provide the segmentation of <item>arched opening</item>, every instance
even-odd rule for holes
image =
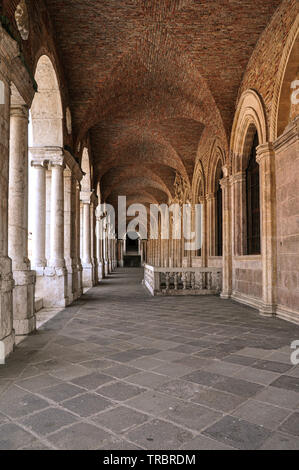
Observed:
[[[126,234],[126,254],[138,255],[139,253],[139,237],[137,233],[138,232],[131,232]]]
[[[139,232],[133,231],[135,232],[127,232],[124,239],[125,250],[124,251],[123,263],[124,267],[141,267],[141,238]]]
[[[219,160],[216,170],[215,187],[216,210],[215,213],[216,217],[215,224],[215,243],[216,241],[215,252],[216,256],[222,256],[223,252],[223,207],[222,190],[220,182],[223,177],[222,164],[221,160]]]
[[[38,87],[38,91],[35,95],[31,109],[31,136],[30,147],[43,147],[48,146],[63,147],[63,130],[62,122],[63,116],[61,99],[57,77],[52,63],[48,56],[42,55],[37,64],[35,77]]]
[[[247,255],[257,255],[261,253],[261,241],[260,218],[260,192],[259,169],[259,165],[256,160],[256,149],[259,144],[258,135],[256,130],[253,140],[246,170],[246,204],[247,226]]]

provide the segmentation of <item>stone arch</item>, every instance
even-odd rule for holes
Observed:
[[[208,175],[207,188],[207,194],[212,193],[215,191],[215,187],[217,178],[217,170],[220,161],[222,168],[225,164],[225,156],[221,144],[218,140],[215,140],[212,145],[209,161]]]
[[[264,106],[261,98],[256,91],[249,89],[243,93],[240,99],[235,116],[232,130],[230,147],[232,152],[232,172],[235,173],[245,170],[250,153],[255,133],[256,131],[258,133],[259,143],[260,145],[266,143],[268,139],[268,133],[266,117]]]
[[[52,62],[47,55],[42,55],[39,59],[36,66],[35,79],[38,85],[38,91],[34,97],[31,108],[31,116],[32,120],[31,129],[31,147],[63,147],[63,117],[61,96],[57,76]]]
[[[199,202],[199,198],[204,197],[206,193],[206,184],[204,170],[201,160],[198,160],[198,161],[195,167],[192,185],[192,200],[193,204],[197,204]]]
[[[293,83],[295,88],[299,89],[299,83],[295,84],[294,81],[299,81],[299,15],[298,15],[291,29],[284,48],[281,59],[277,75],[274,89],[272,110],[270,117],[270,140],[273,141],[277,139],[282,133],[294,116],[291,115],[291,107],[292,109],[291,97],[295,89],[291,87]],[[298,102],[295,109],[298,115]]]

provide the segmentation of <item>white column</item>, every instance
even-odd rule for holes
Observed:
[[[32,197],[30,203],[31,210],[33,211],[32,224],[32,265],[35,270],[39,268],[45,268],[46,264],[45,250],[46,236],[46,164],[43,162],[32,160],[31,163],[31,171],[33,188],[32,189]]]
[[[9,80],[10,72],[9,68],[10,62],[18,53],[16,44],[0,26],[0,82],[1,90],[0,121],[0,225],[0,327],[0,357],[1,361],[12,352],[14,345],[13,314],[12,294],[13,284],[11,259],[8,256],[8,190],[9,146],[10,95],[10,85]]]
[[[60,163],[53,163],[52,161],[51,166],[52,179],[51,186],[51,218],[50,241],[50,259],[49,266],[53,268],[65,268],[64,249],[64,179],[63,177],[64,165]]]
[[[91,212],[90,208],[91,198],[91,193],[87,192],[81,192],[82,212],[82,254],[83,276],[83,287],[88,288],[93,287],[94,283],[93,274],[93,268],[91,254]]]
[[[78,280],[77,275],[76,250],[76,223],[75,219],[76,215],[76,184],[75,179],[70,169],[68,167],[64,172],[64,254],[66,266],[68,274],[68,299],[70,303],[76,298],[78,289],[77,284]]]
[[[96,240],[97,250],[98,274],[98,279],[100,282],[103,278],[103,253],[102,232],[102,222],[101,218],[99,214],[97,214],[96,219]]]
[[[81,185],[77,181],[76,186],[76,236],[75,234],[76,242],[76,254],[77,274],[78,296],[79,298],[83,293],[83,268],[81,260],[80,248],[81,242],[80,244],[81,236],[81,203],[80,199]]]
[[[35,273],[30,270],[30,262],[28,258],[28,110],[27,106],[19,105],[15,105],[11,108],[10,123],[10,151],[9,174],[9,217],[8,240],[8,253],[12,260],[12,266],[15,283],[15,288],[13,294],[14,327],[16,335],[26,335],[34,331],[36,326],[35,317],[35,304],[34,300],[35,286]]]

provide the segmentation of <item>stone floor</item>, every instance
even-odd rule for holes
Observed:
[[[6,366],[0,366],[0,449],[189,449],[299,449],[299,366],[295,367],[290,363],[291,342],[299,339],[299,327],[281,320],[264,318],[252,309],[214,297],[151,298],[141,285],[142,271],[137,269],[119,270],[101,285],[89,291],[77,302],[43,325],[38,332],[21,343]]]

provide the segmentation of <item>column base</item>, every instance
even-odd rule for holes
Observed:
[[[82,276],[83,288],[92,288],[94,285],[94,268],[92,264],[88,265],[84,265],[83,263],[83,271]]]
[[[259,312],[261,316],[270,317],[272,317],[276,315],[276,306],[272,305],[268,305],[264,304],[259,307]]]
[[[43,304],[44,308],[48,308],[65,307],[69,304],[69,300],[67,294],[67,270],[64,268],[46,268],[41,271],[37,271],[36,288],[36,296],[43,299]]]
[[[2,257],[0,260],[0,270],[1,274],[0,279],[0,360],[4,361],[7,356],[13,351],[15,342],[15,333],[13,329],[13,293],[14,281],[12,275],[11,259],[7,257]]]
[[[225,300],[231,299],[231,294],[230,294],[226,292],[222,292],[220,295],[220,299],[221,298]]]
[[[109,265],[107,260],[105,260],[104,265],[104,271],[105,277],[109,275]]]
[[[74,264],[68,264],[66,265],[67,273],[67,295],[69,304],[70,304],[75,300],[78,298],[78,277],[77,266]]]
[[[83,268],[81,264],[78,264],[77,269],[77,281],[78,291],[77,290],[78,297],[76,298],[80,298],[83,294]]]
[[[104,277],[104,267],[102,262],[100,260],[98,263],[98,277],[99,283]]]
[[[35,305],[35,288],[36,276],[34,271],[28,271],[14,271],[13,274],[15,282],[15,286],[13,292],[13,324],[16,336],[24,336],[33,332],[36,328]]]

